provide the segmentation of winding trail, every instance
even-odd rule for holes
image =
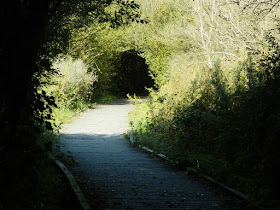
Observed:
[[[130,104],[128,100],[123,99],[109,105],[101,105],[84,113],[75,121],[62,127],[60,140],[63,144],[62,151],[66,152],[70,151],[78,164],[69,167],[70,171],[79,179],[82,175],[86,181],[89,188],[93,188],[104,195],[104,204],[98,208],[102,209],[233,209],[232,204],[232,200],[223,193],[218,193],[209,186],[196,180],[182,172],[174,170],[160,161],[152,158],[147,154],[142,152],[138,149],[130,147],[128,141],[124,139],[123,135],[129,128],[127,115],[134,107]],[[94,193],[85,197],[96,196]]]

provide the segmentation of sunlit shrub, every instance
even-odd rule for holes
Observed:
[[[58,105],[74,106],[79,102],[83,101],[87,102],[91,94],[92,88],[93,83],[97,81],[97,76],[96,78],[95,72],[89,72],[87,67],[81,59],[74,60],[71,56],[67,56],[65,57],[60,57],[56,59],[53,63],[53,68],[57,69],[58,74],[53,77],[52,80],[54,85],[48,86],[48,91],[56,98]]]

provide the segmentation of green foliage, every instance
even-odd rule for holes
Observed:
[[[53,85],[46,87],[48,93],[53,95],[54,99],[55,97],[58,105],[62,104],[70,107],[74,107],[80,100],[85,102],[89,99],[93,84],[97,79],[94,71],[89,72],[87,67],[80,59],[74,60],[70,57],[65,58],[60,58],[56,59],[53,63],[53,69],[57,69],[58,75],[54,75],[54,77],[50,79],[53,83]]]
[[[120,94],[120,90],[121,86],[125,86],[123,79],[129,80],[128,75],[130,70],[126,76],[122,69],[126,68],[126,70],[130,69],[133,71],[133,66],[127,67],[128,63],[124,59],[124,55],[130,52],[135,52],[135,56],[130,56],[136,61],[131,61],[139,64],[135,71],[146,73],[143,77],[143,81],[134,80],[135,83],[140,82],[144,83],[147,82],[148,69],[145,64],[145,61],[140,62],[141,58],[138,56],[142,55],[138,52],[142,49],[137,47],[137,40],[135,38],[135,27],[140,30],[136,23],[131,23],[131,26],[123,26],[113,29],[109,23],[95,23],[78,31],[72,41],[72,45],[73,47],[71,53],[75,55],[77,54],[81,56],[85,62],[91,67],[98,69],[97,75],[98,77],[98,82],[95,87],[95,92],[100,93]],[[140,64],[143,65],[144,69],[140,69]],[[126,79],[122,76],[128,77]],[[130,81],[133,81],[133,77]],[[151,86],[148,83],[147,86]]]
[[[46,76],[41,76],[40,80],[42,84],[38,90],[38,94],[42,95],[46,98],[52,98],[52,103],[46,100],[43,105],[49,108],[47,109],[45,108],[41,115],[48,116],[48,123],[51,123],[54,118],[54,122],[60,122],[64,121],[74,114],[75,111],[84,109],[89,106],[92,93],[92,89],[94,82],[96,82],[97,78],[93,70],[89,71],[87,66],[79,59],[74,60],[71,56],[60,57],[54,60],[52,65],[54,70],[52,74],[49,72]]]
[[[79,59],[74,59],[69,56],[61,56],[53,60],[52,64],[52,68],[41,73],[35,74],[33,81],[37,83],[34,102],[33,106],[35,119],[37,123],[44,124],[50,131],[55,127],[57,123],[64,122],[77,111],[84,109],[91,105],[90,103],[94,82],[96,82],[97,78],[93,70],[89,70],[87,66]]]
[[[111,19],[109,22],[95,22],[76,31],[72,36],[69,52],[74,55],[79,55],[91,67],[98,68],[99,72],[97,73],[99,80],[97,84],[97,89],[101,92],[109,92],[116,89],[115,79],[118,78],[118,67],[122,65],[120,60],[122,53],[132,51],[139,52],[139,56],[144,58],[149,67],[151,77],[154,79],[156,84],[160,85],[167,80],[167,71],[170,57],[179,47],[181,51],[189,49],[189,41],[187,45],[182,41],[174,43],[178,35],[176,33],[177,27],[172,27],[172,23],[175,19],[185,25],[192,21],[184,11],[174,17],[169,14],[169,10],[175,12],[176,5],[170,2],[167,4],[160,3],[161,6],[154,11],[149,16],[144,14],[140,17],[139,11],[141,8],[132,1],[116,1],[109,6],[105,8],[105,12],[113,17],[117,20],[121,17],[121,23],[114,27]],[[161,18],[171,24],[167,26],[164,25]],[[174,41],[170,43],[166,36],[171,36]],[[136,18],[141,18],[148,21],[140,21]],[[184,6],[189,7],[188,3],[184,2]],[[161,12],[166,9],[166,14]],[[124,13],[130,15],[122,15]],[[183,21],[179,20],[183,17]],[[146,6],[142,5],[143,9]],[[165,26],[161,28],[160,25]],[[136,17],[134,18],[134,12]],[[149,7],[148,9],[153,9]]]
[[[101,21],[106,19],[105,9],[113,0],[87,0],[83,1],[75,0],[71,0],[69,1],[60,1],[52,5],[56,11],[53,11],[46,27],[47,32],[48,31],[44,45],[44,56],[50,56],[50,58],[53,58],[59,54],[67,52],[71,46],[69,46],[69,42],[75,32],[86,25],[90,25],[97,20]],[[54,7],[57,6],[57,8]]]
[[[143,23],[147,21],[143,20],[142,20],[140,15],[139,8],[140,6],[137,4],[132,0],[125,0],[127,1],[119,0],[114,0],[105,10],[106,17],[105,21],[110,23],[111,27],[115,28],[119,27],[123,25],[127,25],[132,22]]]
[[[53,128],[51,121],[52,121],[52,116],[53,108],[57,107],[54,96],[49,95],[46,91],[41,88],[47,85],[45,84],[49,84],[48,79],[50,79],[50,75],[55,74],[54,72],[45,72],[40,74],[42,75],[40,77],[39,74],[35,74],[33,78],[33,82],[38,84],[34,88],[34,101],[32,105],[32,107],[34,111],[34,118],[36,123],[41,123],[39,124],[45,125],[48,130],[52,130]]]
[[[275,174],[275,168],[280,159],[278,153],[275,148],[279,148],[278,138],[279,134],[279,98],[279,56],[280,48],[274,38],[267,36],[267,44],[262,52],[257,53],[238,65],[223,65],[217,61],[212,69],[203,68],[191,78],[188,71],[190,85],[185,85],[183,78],[174,78],[160,88],[158,92],[151,92],[152,100],[139,105],[137,109],[131,115],[131,124],[137,136],[137,140],[143,144],[165,153],[175,162],[179,162],[179,166],[191,166],[196,168],[201,172],[209,174],[242,191],[249,194],[256,201],[261,202],[277,199],[273,196],[278,193],[278,188],[274,186],[279,184]]]

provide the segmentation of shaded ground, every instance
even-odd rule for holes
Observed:
[[[85,112],[75,121],[64,126],[61,131],[62,135],[60,139],[64,145],[61,149],[65,152],[70,151],[78,164],[68,167],[76,178],[89,202],[93,209],[240,209],[236,206],[237,200],[230,197],[221,191],[213,190],[210,185],[198,181],[182,172],[174,170],[160,161],[152,158],[148,155],[134,148],[130,147],[128,142],[124,139],[123,134],[129,129],[127,115],[133,109],[128,100],[120,100],[110,105],[103,105]]]

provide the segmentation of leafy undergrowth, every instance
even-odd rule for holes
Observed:
[[[279,205],[279,173],[276,169],[280,163],[279,151],[280,121],[280,102],[279,98],[280,94],[279,54],[280,48],[273,40],[273,38],[268,38],[268,47],[265,52],[256,54],[241,63],[231,66],[217,62],[213,68],[203,68],[197,72],[193,80],[189,80],[189,72],[185,75],[175,74],[171,80],[163,85],[157,92],[151,90],[151,99],[145,103],[141,103],[135,111],[131,113],[131,125],[135,133],[137,142],[152,149],[168,156],[174,163],[181,167],[193,167],[202,173],[207,174],[248,195],[255,204],[271,208]]]

